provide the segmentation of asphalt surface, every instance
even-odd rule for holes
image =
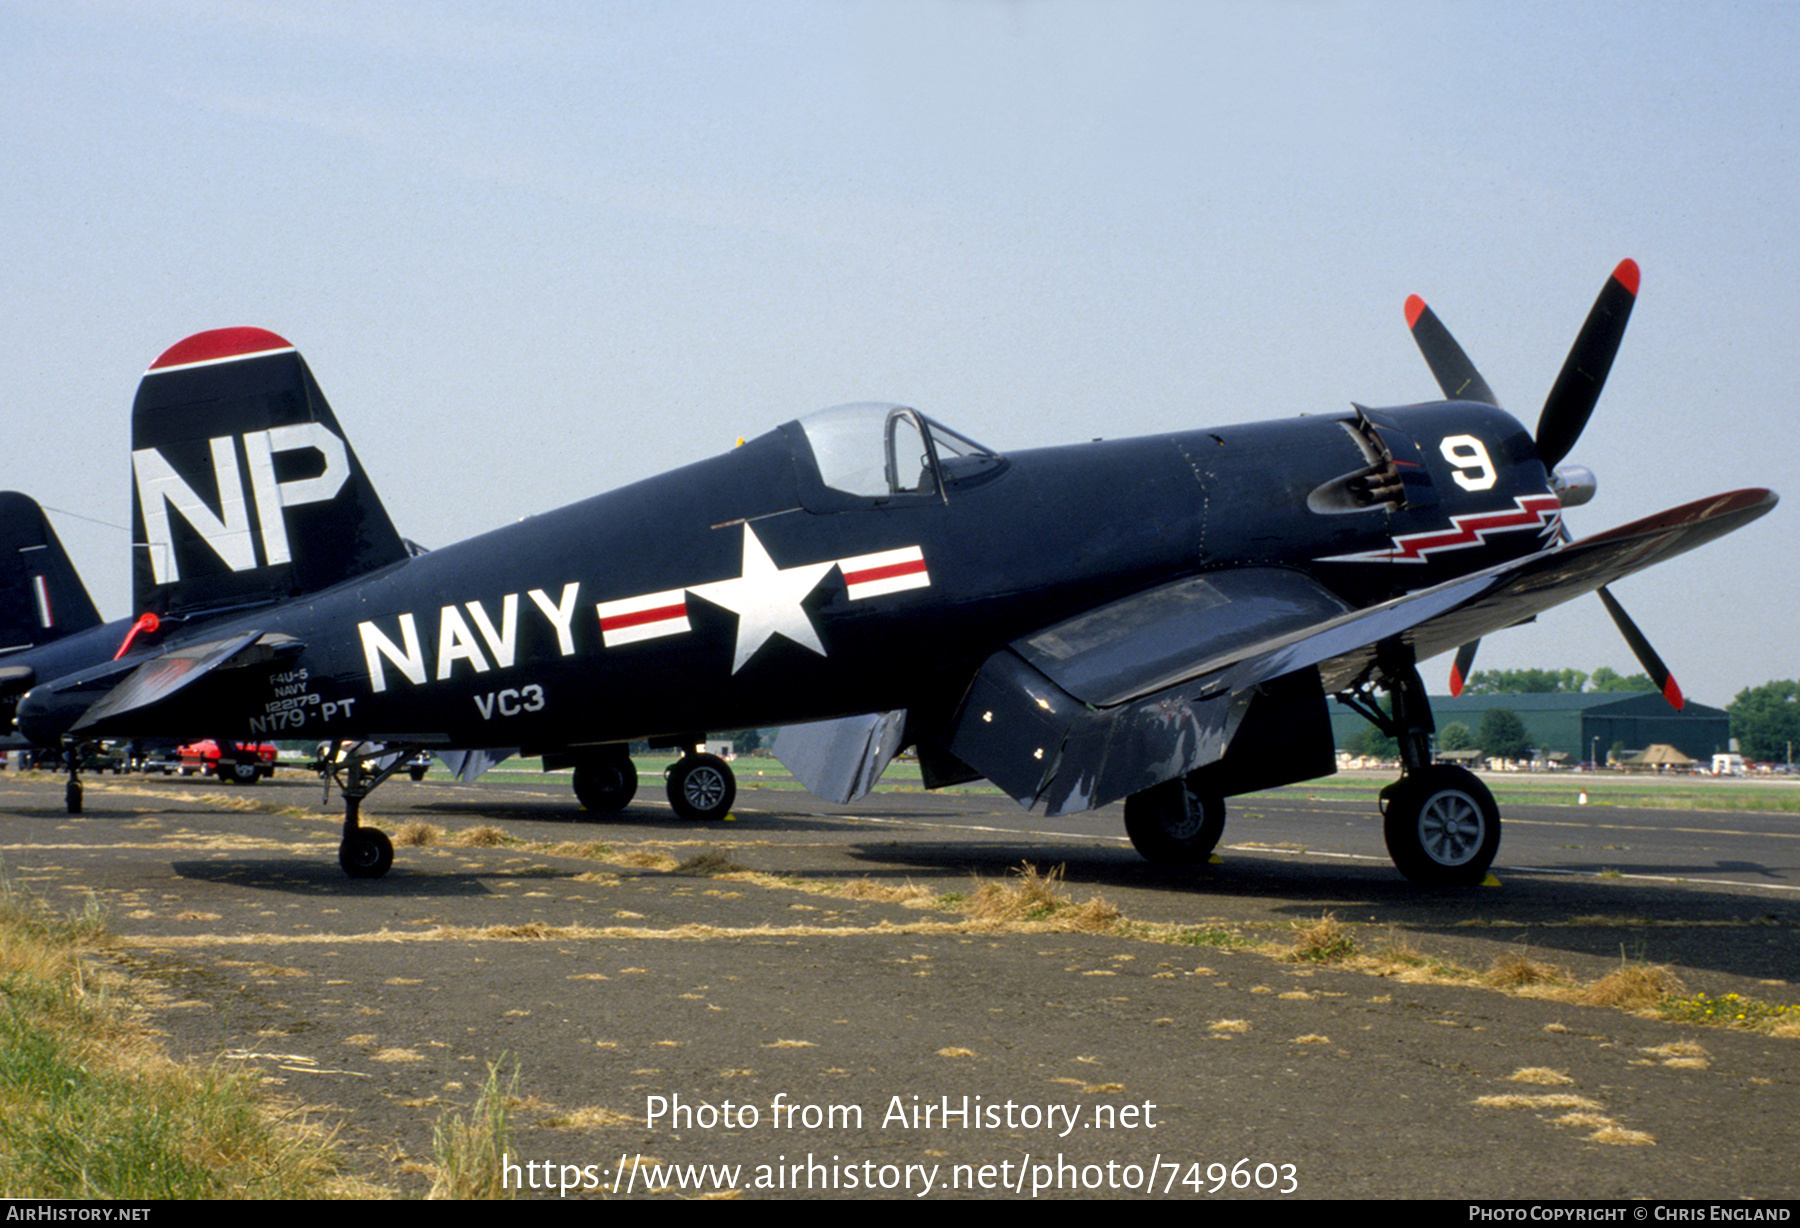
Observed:
[[[1593,980],[1626,962],[1665,965],[1693,991],[1800,1003],[1800,854],[1791,817],[1530,806],[1511,810],[1494,888],[1442,893],[1411,888],[1388,865],[1365,803],[1288,791],[1235,803],[1222,863],[1181,873],[1146,866],[1121,839],[1116,811],[1057,826],[990,795],[883,794],[840,808],[791,792],[744,789],[731,823],[682,825],[649,792],[616,822],[584,822],[561,784],[389,783],[365,807],[366,820],[395,834],[411,819],[453,834],[490,825],[529,845],[402,847],[385,880],[349,881],[336,867],[337,811],[315,782],[271,782],[249,790],[205,782],[90,779],[84,816],[65,815],[60,781],[0,775],[0,853],[8,880],[65,909],[97,896],[116,938],[109,957],[154,992],[156,1026],[175,1055],[256,1068],[274,1094],[334,1125],[349,1169],[401,1196],[429,1188],[433,1126],[469,1106],[491,1065],[517,1081],[512,1146],[525,1196],[744,1196],[1102,1197],[1146,1192],[1186,1197],[1792,1198],[1800,1193],[1800,1042],[1465,986],[1275,958],[1242,942],[1290,943],[1294,926],[1332,913],[1364,952],[1398,947],[1431,964],[1480,969],[1520,956]],[[1073,900],[1102,896],[1139,928],[1096,935],[992,924],[893,898],[910,884],[934,896],[1012,880],[1021,863],[1060,867]],[[1150,928],[1174,926],[1195,944],[1160,942]],[[580,857],[555,841],[603,842]]]

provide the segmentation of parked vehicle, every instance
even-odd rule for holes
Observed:
[[[210,739],[184,745],[178,750],[183,774],[215,775],[222,783],[254,784],[274,772],[278,751],[273,743],[226,743],[224,753],[216,741]]]

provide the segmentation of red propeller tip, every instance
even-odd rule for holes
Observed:
[[[1640,279],[1640,270],[1635,260],[1628,258],[1620,262],[1614,271],[1613,276],[1634,297],[1638,294]]]
[[[1408,328],[1410,329],[1416,326],[1417,320],[1426,308],[1426,304],[1422,298],[1415,294],[1408,297],[1405,304],[1405,310]]]
[[[1685,699],[1675,678],[1671,674],[1663,687],[1663,695],[1672,708],[1680,710],[1684,707]]]

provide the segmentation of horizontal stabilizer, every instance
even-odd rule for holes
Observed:
[[[266,691],[270,672],[305,647],[290,637],[248,631],[228,638],[193,645],[141,662],[114,662],[33,690],[20,706],[19,727],[39,745],[52,744],[64,734],[81,734],[88,738],[166,734],[172,730],[242,739],[251,733],[245,713],[253,710],[250,701],[259,683]]]

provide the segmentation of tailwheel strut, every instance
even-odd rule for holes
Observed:
[[[418,751],[417,747],[371,746],[365,743],[336,749],[326,761],[327,772],[337,782],[345,804],[345,816],[339,852],[339,863],[344,872],[352,878],[373,879],[385,876],[393,864],[394,852],[390,838],[379,828],[361,826],[360,809],[363,800],[397,771],[402,770]]]

